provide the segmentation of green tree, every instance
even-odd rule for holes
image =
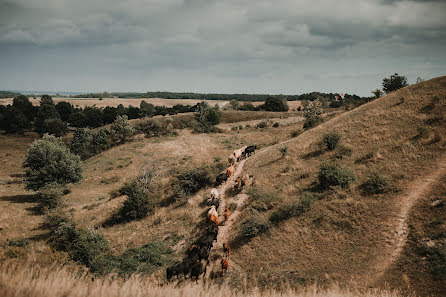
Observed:
[[[82,177],[82,164],[79,156],[72,154],[65,145],[61,139],[46,134],[40,139],[33,142],[23,165],[26,170],[26,189],[31,190],[38,190],[46,185],[50,183],[55,183],[63,185],[80,181]]]
[[[23,133],[24,129],[27,129],[31,127],[31,123],[22,111],[18,109],[13,106],[7,105],[2,111],[0,123],[0,129],[4,129],[8,133]]]
[[[323,113],[322,103],[318,100],[316,100],[309,104],[308,104],[304,111],[304,116],[305,120],[304,123],[304,128],[309,128],[313,127],[318,123],[321,121],[321,116]]]
[[[392,75],[388,78],[384,78],[382,83],[383,89],[386,94],[404,87],[408,85],[407,80],[408,79],[404,76],[398,75],[398,73],[394,73],[396,74]]]
[[[102,121],[103,116],[102,114],[102,110],[96,107],[87,107],[86,109],[85,107],[84,113],[86,117],[86,122],[88,127],[95,128],[102,126],[103,124],[103,119]]]
[[[60,116],[55,107],[55,105],[51,97],[47,95],[43,95],[41,99],[40,104],[34,125],[36,131],[42,134],[42,128],[45,120],[50,119],[60,119]]]
[[[22,95],[15,97],[13,100],[13,104],[12,106],[23,113],[29,121],[33,121],[34,119],[34,108],[28,97],[23,95]]]
[[[375,97],[376,99],[382,97],[383,93],[380,89],[374,89],[376,90],[372,91],[372,93]]]
[[[240,104],[236,99],[232,99],[230,102],[230,105],[232,109],[237,110],[239,108]]]
[[[109,124],[113,122],[116,118],[117,114],[117,108],[108,106],[107,106],[103,109],[102,115],[103,113],[103,123],[105,124]]]
[[[122,116],[118,115],[112,125],[110,129],[112,137],[115,142],[123,143],[133,134],[134,130],[133,126],[128,122],[128,119],[126,115],[122,115]]]
[[[55,107],[59,114],[62,120],[62,121],[67,122],[71,114],[72,113],[74,112],[74,108],[73,105],[67,102],[63,101],[59,102],[58,102]]]
[[[208,103],[204,102],[200,102],[202,103],[197,104],[197,108],[195,114],[195,118],[197,122],[198,126],[198,131],[203,132],[208,132],[212,131],[214,127],[213,126],[218,124],[220,121],[221,116],[221,112],[219,111],[218,107],[210,107]]]
[[[140,106],[140,112],[142,117],[152,117],[155,113],[155,106],[152,104],[145,101],[141,101]]]
[[[60,137],[66,135],[68,132],[68,128],[67,124],[60,119],[55,118],[51,118],[49,119],[45,119],[42,126],[41,131],[42,135],[46,133]]]
[[[86,130],[82,128],[77,128],[74,133],[71,143],[71,151],[75,154],[81,157],[81,159],[86,159],[92,155],[91,146],[93,139],[93,134],[90,130]]]
[[[72,113],[71,113],[68,120],[71,126],[76,127],[82,128],[87,126],[87,118],[83,111],[76,111]]]
[[[287,104],[286,100],[283,100],[277,97],[270,97],[266,98],[265,102],[262,108],[263,109],[267,111],[276,111],[274,112],[288,111],[289,108]]]

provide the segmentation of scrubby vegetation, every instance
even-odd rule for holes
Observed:
[[[280,203],[282,199],[276,194],[272,192],[267,191],[261,188],[254,186],[248,188],[246,192],[251,198],[250,206],[254,209],[258,211],[266,211],[271,209],[278,205],[278,203]]]
[[[50,183],[56,183],[62,185],[78,182],[82,176],[82,165],[79,156],[72,154],[61,140],[53,136],[47,135],[41,139],[34,141],[23,165],[26,169],[26,189],[37,190]]]
[[[323,137],[323,143],[328,151],[333,151],[337,146],[340,140],[341,136],[336,132],[332,132],[325,134]]]
[[[125,251],[122,255],[118,256],[113,254],[106,239],[96,230],[88,230],[79,228],[75,222],[67,217],[56,214],[52,214],[47,217],[46,226],[50,231],[49,243],[52,248],[59,251],[67,252],[71,259],[89,268],[91,272],[101,275],[114,272],[124,275],[128,275],[136,272],[147,273],[151,273],[168,261],[172,250],[159,242],[151,242],[139,248],[131,248]]]
[[[348,188],[350,184],[356,180],[356,177],[350,170],[338,167],[335,163],[324,163],[320,168],[318,175],[318,179],[321,187],[326,189],[330,188],[334,186],[339,186],[342,188]]]
[[[361,186],[363,192],[366,196],[367,195],[381,194],[389,192],[392,190],[391,182],[390,184],[389,180],[380,174],[376,173],[373,173]]]
[[[64,193],[64,188],[62,185],[55,183],[48,183],[44,187],[40,189],[36,196],[38,205],[37,204],[37,208],[40,213],[45,213],[52,209],[59,207],[61,204],[61,198]]]
[[[194,129],[195,132],[200,133],[216,132],[217,131],[214,126],[220,122],[221,114],[218,107],[210,107],[208,103],[202,101],[197,107],[195,114],[195,119],[198,125]]]
[[[306,129],[311,128],[315,126],[320,122],[322,121],[321,115],[324,113],[321,102],[319,100],[315,100],[315,101],[309,104],[308,105],[304,110],[304,119],[305,117],[304,126],[302,126]]]
[[[241,235],[246,239],[250,239],[257,236],[266,231],[270,228],[270,223],[267,219],[262,216],[259,215],[254,212],[253,214],[244,220],[241,224]]]
[[[269,217],[269,221],[272,223],[277,224],[292,217],[297,217],[309,210],[312,204],[316,199],[315,195],[310,192],[304,192],[300,200],[296,202],[286,203],[288,204],[283,205],[273,212],[271,214]]]

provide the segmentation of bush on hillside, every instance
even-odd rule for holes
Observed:
[[[326,133],[323,137],[323,140],[322,140],[327,150],[332,151],[335,149],[339,142],[341,137],[337,132],[332,132],[327,134]]]
[[[381,174],[375,173],[370,176],[368,180],[361,185],[362,191],[363,189],[363,194],[370,195],[381,194],[389,192],[393,189],[389,181],[383,176]]]
[[[304,110],[304,119],[305,117],[304,125],[304,129],[312,128],[322,121],[321,115],[323,114],[323,110],[322,103],[318,100],[316,100],[306,106]]]
[[[110,133],[114,142],[117,143],[123,143],[127,141],[129,137],[133,135],[134,131],[133,127],[132,126],[128,121],[128,119],[126,115],[121,115],[123,116],[118,115],[114,121],[110,128]]]
[[[135,180],[131,182],[124,185],[120,190],[120,195],[126,195],[127,197],[123,204],[121,208],[118,212],[106,225],[124,221],[129,221],[138,220],[143,218],[152,213],[153,213],[155,205],[155,201],[150,199],[148,194],[140,185],[138,181]]]
[[[241,236],[245,239],[250,239],[255,237],[267,231],[270,227],[270,223],[263,217],[255,213],[249,217],[242,222],[241,225]]]
[[[299,129],[295,130],[291,132],[291,137],[293,137],[293,138],[298,136],[303,132]]]
[[[136,131],[144,133],[147,138],[148,138],[167,135],[175,135],[177,134],[174,129],[172,123],[169,121],[160,122],[160,121],[152,119],[147,119],[138,122],[135,127]]]
[[[292,217],[296,217],[301,215],[310,209],[311,206],[316,199],[315,194],[308,192],[304,192],[299,202],[293,202],[286,204],[282,206],[276,210],[270,215],[269,219],[272,223],[277,224]]]
[[[19,95],[13,99],[13,102],[12,107],[13,107],[23,113],[29,122],[33,121],[35,116],[34,115],[36,109],[29,100],[28,96],[23,95]]]
[[[356,180],[356,176],[352,172],[347,169],[340,168],[334,164],[326,163],[328,164],[323,164],[320,168],[319,174],[318,175],[318,179],[320,184],[323,188],[327,189],[333,186],[339,186],[342,188],[348,188],[350,184]]]
[[[404,87],[408,85],[407,80],[408,79],[404,76],[398,75],[398,73],[395,73],[388,78],[384,78],[382,84],[384,92],[389,93]]]
[[[352,148],[348,147],[349,146],[338,145],[335,154],[332,156],[336,159],[342,159],[346,157],[348,157],[352,155]]]
[[[44,137],[33,142],[23,165],[26,169],[26,189],[31,190],[38,190],[42,188],[47,184],[52,183],[56,183],[63,185],[80,181],[82,177],[82,164],[79,156],[72,154],[61,140],[51,135],[45,135]]]
[[[67,102],[61,101],[56,104],[55,107],[60,116],[62,121],[67,122],[70,116],[74,111],[74,109],[73,105]]]
[[[263,121],[259,122],[256,126],[256,128],[260,128],[262,129],[267,127],[268,125],[266,121]]]
[[[249,111],[256,111],[257,109],[252,103],[246,102],[244,104],[239,106],[238,109],[238,110]]]
[[[260,107],[259,105],[259,109],[268,111],[279,112],[284,112],[288,111],[289,108],[286,100],[283,100],[277,97],[267,97],[265,101]]]
[[[44,124],[44,121],[50,119],[61,119],[59,114],[56,109],[55,105],[51,97],[43,94],[34,124],[35,128],[35,130],[41,134],[42,136],[42,128]]]
[[[220,123],[221,113],[218,107],[210,107],[206,102],[202,102],[197,105],[195,114],[194,114],[197,125],[193,131],[200,133],[204,133],[215,132],[216,130],[214,126]]]
[[[279,152],[281,153],[281,157],[284,158],[288,153],[288,147],[286,146],[282,146],[284,147],[279,148]]]
[[[83,111],[76,111],[72,113],[71,113],[69,117],[68,121],[70,124],[70,126],[75,127],[82,128],[87,127],[87,118]]]
[[[55,118],[51,118],[49,119],[45,119],[42,125],[40,132],[41,135],[45,134],[45,133],[53,135],[57,137],[65,136],[68,132],[68,128],[67,123],[62,121],[61,119]]]
[[[0,129],[4,130],[8,133],[23,133],[25,129],[31,128],[31,123],[28,119],[23,112],[16,108],[8,105],[7,107],[1,106],[0,113]]]
[[[180,174],[176,177],[176,183],[181,189],[185,195],[190,195],[194,194],[203,188],[213,185],[215,179],[215,175],[212,171],[208,166],[200,166],[202,167],[195,168],[184,172]]]
[[[271,209],[275,207],[282,199],[282,198],[275,193],[268,191],[265,190],[255,186],[254,186],[247,188],[247,194],[251,197],[252,201],[250,202],[250,206],[254,209],[258,211],[266,211]]]
[[[64,188],[60,185],[56,183],[46,184],[43,188],[41,188],[36,196],[38,204],[37,207],[41,213],[45,213],[52,209],[58,207],[61,203],[61,198],[64,193]]]

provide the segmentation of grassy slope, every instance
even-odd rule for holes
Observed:
[[[375,259],[385,251],[386,244],[381,232],[393,230],[394,226],[388,222],[398,207],[396,201],[397,193],[367,197],[362,196],[358,187],[371,173],[378,172],[389,178],[397,189],[403,190],[415,178],[431,170],[446,150],[446,132],[444,122],[431,125],[425,124],[425,119],[440,115],[445,117],[443,107],[426,114],[419,111],[431,102],[433,96],[439,97],[444,107],[446,94],[446,77],[441,77],[402,89],[333,119],[287,142],[257,154],[246,162],[246,170],[255,177],[257,186],[273,191],[284,198],[284,202],[299,200],[303,191],[310,190],[315,186],[319,165],[332,157],[333,153],[326,152],[318,153],[318,143],[326,132],[335,131],[342,135],[341,144],[353,148],[352,155],[338,162],[341,166],[348,167],[357,175],[358,181],[347,190],[337,189],[321,193],[323,198],[315,203],[310,211],[302,217],[291,219],[233,252],[234,260],[248,272],[248,276],[263,283],[282,280],[294,283],[330,282],[338,280],[342,283],[357,282],[364,284]],[[288,156],[281,160],[278,148],[288,145]],[[422,136],[416,137],[420,132],[419,128],[424,128]],[[234,229],[233,237],[237,235],[238,229]],[[371,159],[365,160],[367,154],[371,155]]]
[[[134,141],[113,148],[84,161],[83,179],[80,183],[69,186],[72,192],[64,197],[64,210],[72,214],[74,218],[82,227],[91,228],[99,225],[120,206],[125,197],[110,199],[110,192],[117,189],[137,176],[142,166],[153,161],[164,181],[168,183],[173,171],[182,168],[193,168],[203,163],[213,163],[216,157],[225,162],[228,155],[236,148],[253,143],[263,147],[289,138],[294,125],[282,125],[278,128],[271,127],[264,129],[246,128],[242,130],[213,134],[193,134],[187,130],[182,130],[178,136],[147,139],[140,135],[136,136]],[[26,192],[20,175],[25,172],[21,166],[32,141],[38,137],[35,133],[28,133],[24,136],[16,135],[0,135],[2,146],[0,177],[0,228],[0,260],[15,257],[25,262],[38,263],[50,263],[54,261],[66,262],[67,258],[57,253],[52,253],[45,243],[45,230],[40,229],[44,216],[36,215],[32,210],[35,205],[32,199],[33,192]],[[118,254],[129,247],[136,247],[153,240],[167,240],[171,243],[179,242],[175,248],[180,256],[186,244],[193,239],[200,216],[205,209],[198,205],[206,192],[202,191],[190,201],[188,208],[177,208],[173,206],[157,210],[155,214],[143,220],[99,229],[110,242],[111,246]],[[25,248],[5,248],[1,245],[7,239],[29,238],[32,242]],[[250,112],[227,112],[227,118],[230,122],[248,120],[257,115]],[[268,117],[272,113],[260,113],[263,117]],[[274,121],[287,121],[287,119],[278,119]]]

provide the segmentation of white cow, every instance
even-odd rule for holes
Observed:
[[[211,199],[217,199],[219,198],[219,194],[217,189],[216,188],[212,188],[214,189],[211,189],[210,193],[211,195]]]
[[[215,206],[213,206],[209,209],[208,214],[208,218],[211,218],[211,216],[214,216],[218,218],[218,214],[216,210]]]

